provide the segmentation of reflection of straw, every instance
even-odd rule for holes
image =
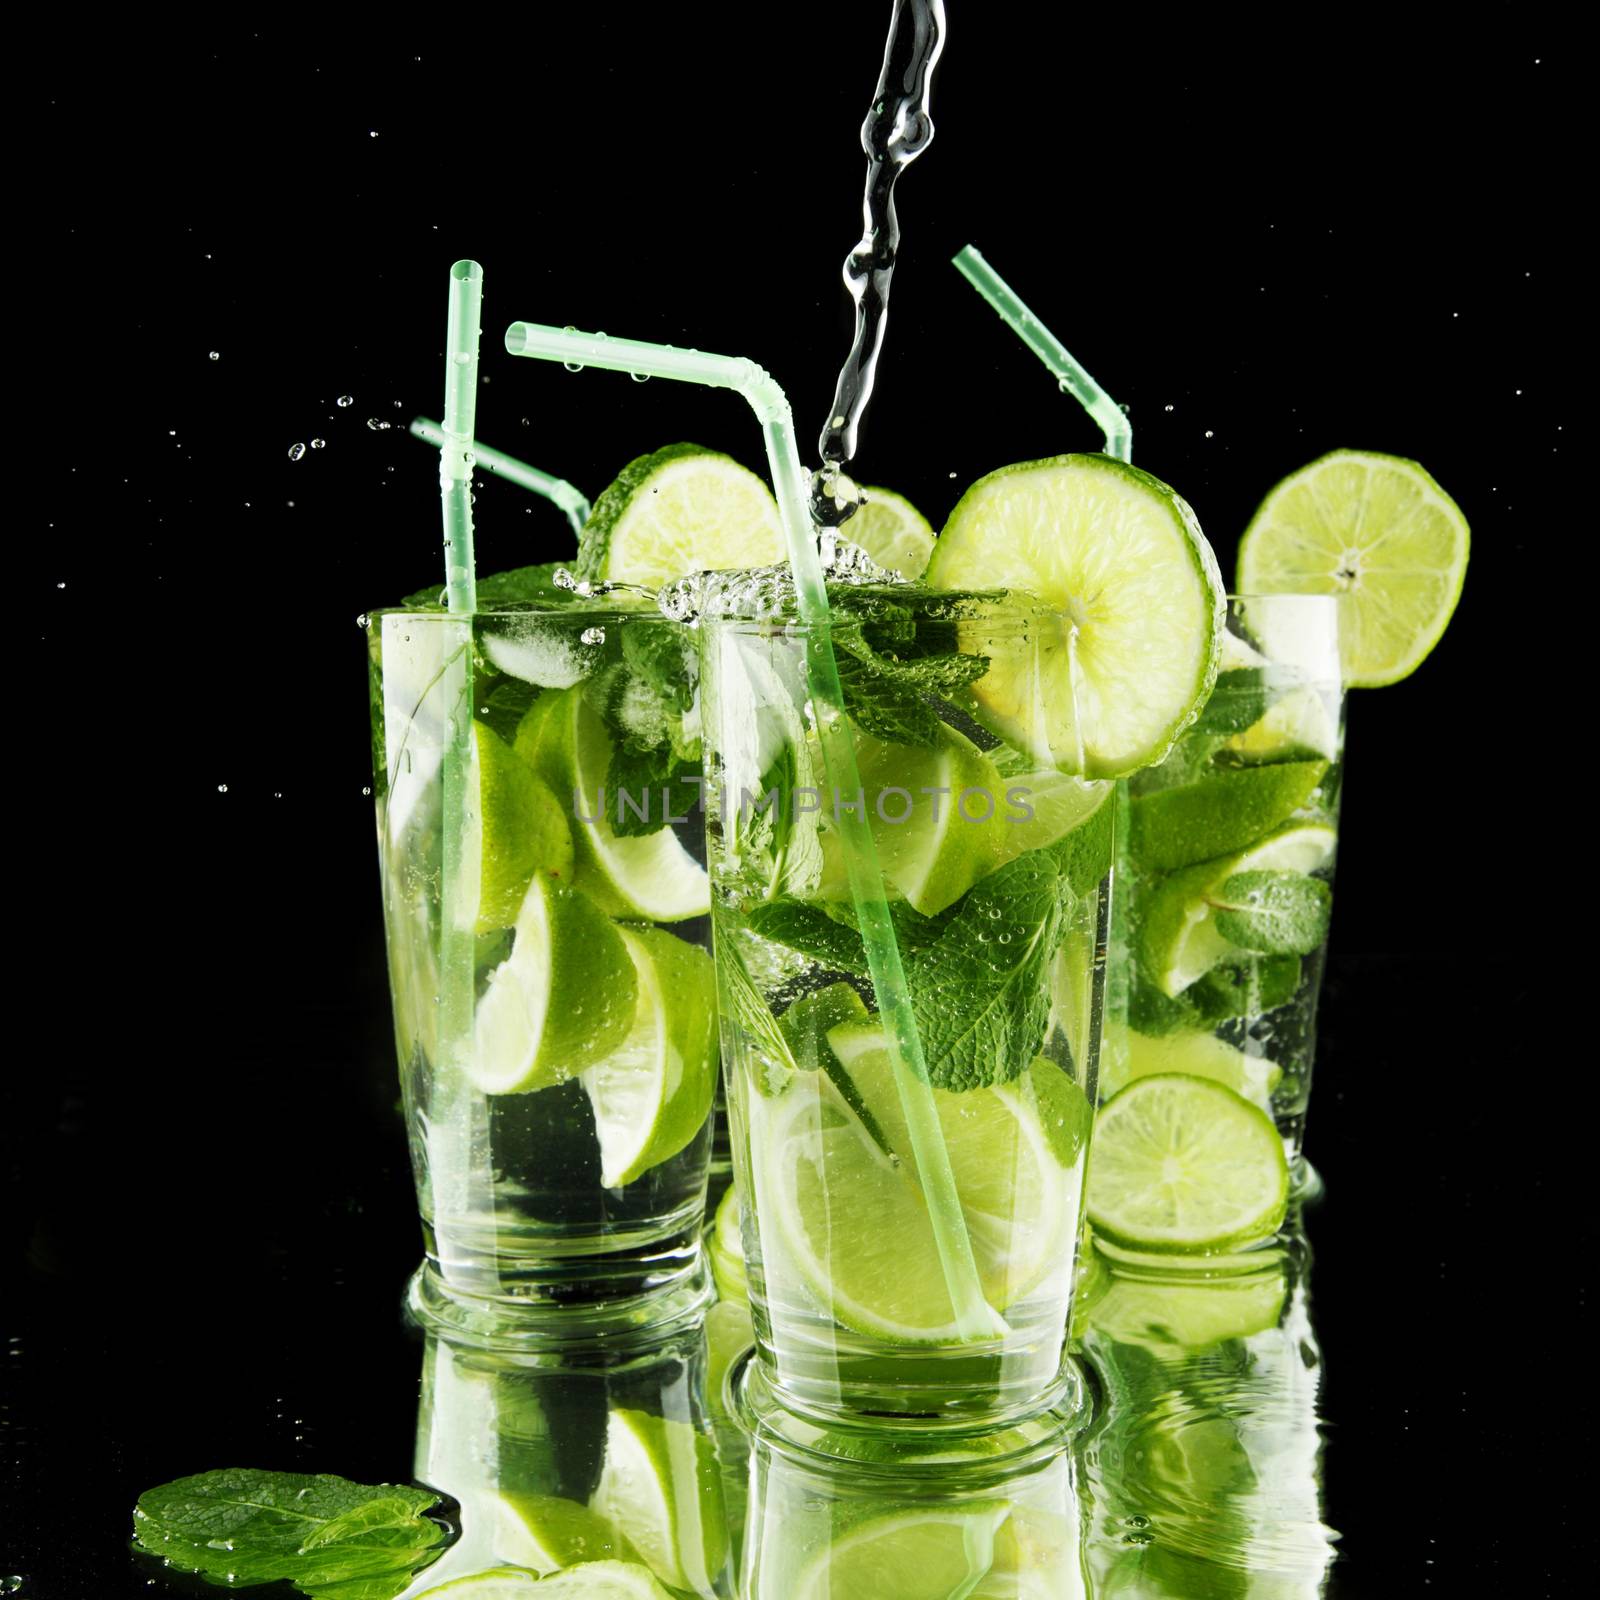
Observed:
[[[495,474],[549,500],[565,513],[575,532],[581,533],[591,509],[589,500],[573,485],[480,442],[473,442],[470,446],[475,466]],[[445,429],[428,418],[418,417],[408,426],[411,435],[431,445],[442,446],[447,438]]]
[[[518,322],[507,329],[506,348],[513,354],[730,388],[744,396],[761,423],[795,583],[800,618],[806,626],[808,675],[827,775],[839,793],[856,794],[861,786],[832,644],[829,604],[806,503],[805,476],[795,444],[790,406],[779,385],[753,361]],[[839,826],[854,904],[909,1130],[913,1154],[957,1324],[963,1339],[995,1336],[1004,1326],[984,1300],[926,1068],[875,845],[865,816],[840,807]]]
[[[440,451],[440,477],[447,606],[452,616],[446,647],[457,664],[443,685],[445,715],[441,783],[442,865],[439,994],[439,1052],[452,1099],[461,1093],[472,1045],[478,862],[467,859],[471,827],[471,615],[475,607],[471,481],[483,272],[477,262],[461,261],[450,268],[443,441]],[[474,1193],[469,1156],[477,1141],[460,1114],[439,1119],[452,1141],[453,1160],[434,1150],[429,1162],[445,1192],[442,1209],[454,1219],[486,1195]]]
[[[987,262],[976,247],[967,244],[954,258],[954,265],[1053,374],[1064,391],[1072,394],[1101,428],[1105,438],[1105,453],[1121,461],[1131,460],[1131,426],[1125,414]]]

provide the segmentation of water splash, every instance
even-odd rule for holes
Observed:
[[[765,568],[702,572],[669,582],[654,596],[659,610],[671,621],[693,624],[703,617],[737,617],[758,620],[794,618],[799,610],[792,567],[785,561]],[[832,528],[824,527],[819,535],[819,556],[826,581],[854,585],[900,585],[906,582],[901,575],[878,566],[865,551]]]

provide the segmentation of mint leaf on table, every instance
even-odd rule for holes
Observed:
[[[1268,955],[1307,955],[1319,948],[1327,934],[1331,910],[1331,889],[1325,881],[1294,872],[1257,870],[1233,874],[1209,900],[1216,909],[1215,928],[1228,941],[1245,949]]]
[[[970,889],[929,947],[912,951],[907,962],[917,1024],[931,1081],[937,1088],[964,1090],[1011,1081],[1027,1070],[1043,1045],[1051,1004],[1049,973],[1071,897],[1058,866],[1047,849],[1021,855]]]
[[[421,1515],[439,1501],[432,1492],[394,1485],[362,1486],[337,1477],[225,1468],[181,1479],[141,1494],[134,1513],[135,1545],[175,1567],[233,1587],[287,1580],[310,1596],[361,1580],[373,1585],[369,1594],[333,1596],[337,1600],[391,1600],[382,1587],[386,1581],[398,1595],[414,1572],[433,1558],[445,1538],[445,1528]]]

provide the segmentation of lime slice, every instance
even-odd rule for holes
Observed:
[[[548,1573],[584,1562],[616,1558],[627,1554],[615,1530],[584,1504],[558,1496],[504,1492],[495,1497],[493,1545],[496,1559],[539,1573]]]
[[[712,1275],[719,1295],[723,1301],[737,1305],[748,1303],[748,1282],[741,1232],[741,1208],[736,1185],[730,1185],[718,1206],[711,1235],[709,1252]]]
[[[1215,680],[1224,614],[1223,587],[1214,557],[1188,505],[1164,483],[1130,466],[1099,455],[1071,455],[999,469],[978,481],[958,503],[936,544],[925,580],[935,589],[1022,589],[1051,609],[1035,617],[1026,649],[990,644],[991,670],[973,686],[980,714],[997,732],[1047,765],[1093,777],[1115,777],[1159,760],[1201,708]]]
[[[1221,748],[1241,763],[1254,764],[1310,757],[1334,762],[1340,754],[1339,724],[1322,691],[1309,685],[1292,690],[1274,702],[1256,723],[1226,739]]]
[[[474,811],[481,864],[477,933],[487,933],[510,927],[515,921],[535,871],[571,881],[574,864],[573,846],[564,811],[557,797],[492,730],[476,720],[473,725],[478,803]],[[473,845],[468,838],[468,860]]]
[[[542,1597],[546,1592],[542,1582],[534,1573],[516,1568],[502,1567],[456,1579],[423,1592],[417,1600],[523,1600],[536,1593]]]
[[[1129,814],[1129,851],[1142,870],[1169,870],[1209,861],[1251,845],[1303,807],[1315,804],[1317,787],[1327,769],[1326,760],[1289,760],[1241,768],[1209,768],[1191,782],[1132,797]]]
[[[1264,1272],[1180,1282],[1150,1280],[1116,1274],[1088,1313],[1087,1326],[1095,1334],[1122,1343],[1143,1346],[1160,1354],[1201,1349],[1229,1339],[1241,1339],[1277,1327],[1288,1292],[1287,1273],[1280,1262]]]
[[[910,501],[888,489],[872,486],[862,486],[864,501],[842,528],[843,535],[862,549],[879,566],[909,581],[918,579],[924,574],[934,547],[934,534],[930,523]]]
[[[508,1568],[474,1575],[427,1591],[419,1600],[543,1600],[673,1600],[647,1567],[628,1561],[600,1560],[588,1562],[537,1578],[531,1573]]]
[[[1143,913],[1140,951],[1142,968],[1164,995],[1177,996],[1222,961],[1243,959],[1243,953],[1216,930],[1214,909],[1207,898],[1230,877],[1239,872],[1263,870],[1308,873],[1318,871],[1331,859],[1337,840],[1335,830],[1326,824],[1290,822],[1246,850],[1175,872],[1151,893]]]
[[[761,1593],[790,1596],[795,1600],[928,1600],[935,1596],[972,1596],[993,1565],[996,1534],[1010,1513],[1009,1501],[977,1501],[969,1505],[903,1509],[864,1521],[820,1548],[796,1577],[770,1571],[772,1551],[764,1551]],[[782,1538],[771,1542],[781,1550]]]
[[[714,1417],[725,1419],[727,1415],[724,1405],[724,1386],[729,1369],[755,1342],[750,1308],[743,1302],[719,1301],[708,1309],[705,1320],[705,1330],[707,1345],[706,1396],[708,1409]]]
[[[1206,1078],[1224,1085],[1268,1114],[1271,1110],[1271,1093],[1281,1079],[1283,1070],[1265,1057],[1250,1056],[1208,1032],[1186,1031],[1158,1037],[1147,1036],[1116,1022],[1107,1021],[1102,1045],[1099,1084],[1101,1100],[1108,1100],[1135,1078],[1174,1073]]]
[[[619,929],[582,895],[537,874],[531,882],[517,918],[511,955],[492,970],[476,1011],[474,1049],[468,1070],[473,1083],[485,1094],[519,1093],[545,1088],[594,1066],[622,1044],[633,1026],[638,986],[634,966]]]
[[[1271,1237],[1283,1220],[1288,1198],[1288,1169],[1281,1140],[1271,1120],[1262,1111],[1219,1083],[1190,1075],[1168,1074],[1139,1078],[1105,1104],[1096,1118],[1086,1211],[1095,1228],[1127,1246],[1159,1251],[1212,1252]]]
[[[515,749],[564,803],[572,805],[576,885],[611,915],[669,923],[709,913],[708,877],[667,826],[647,835],[619,837],[610,825],[616,803],[607,782],[613,750],[603,722],[579,688],[540,697],[518,727]]]
[[[1459,508],[1422,467],[1401,457],[1340,449],[1282,480],[1264,499],[1241,540],[1238,557],[1239,589],[1246,594],[1307,593],[1343,595],[1339,621],[1343,679],[1352,686],[1379,687],[1405,678],[1427,657],[1445,630],[1461,594],[1469,555],[1469,527]]]
[[[694,572],[773,565],[784,557],[785,547],[776,502],[764,481],[728,456],[686,443],[666,447],[631,461],[596,502],[580,537],[577,566],[581,578],[654,586]]]
[[[684,1149],[702,1129],[711,1108],[719,1061],[716,1031],[716,982],[712,961],[705,951],[662,929],[618,927],[637,976],[637,1001],[633,1028],[617,1049],[581,1075],[593,1109],[601,1158],[601,1184],[606,1189],[618,1189]]]
[[[628,1409],[613,1409],[608,1416],[605,1465],[591,1502],[592,1509],[616,1528],[661,1581],[673,1588],[711,1594],[727,1560],[729,1548],[718,1465],[712,1441],[687,1423]]]

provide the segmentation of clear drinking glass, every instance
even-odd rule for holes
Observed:
[[[1206,707],[1164,761],[1119,785],[1124,824],[1119,830],[1108,1026],[1100,1080],[1102,1101],[1139,1076],[1183,1072],[1220,1081],[1274,1118],[1297,1183],[1306,1181],[1301,1149],[1314,1055],[1316,1009],[1325,959],[1342,772],[1343,710],[1336,596],[1275,594],[1230,597],[1221,673]]]
[[[1016,610],[997,597],[950,597],[899,587],[855,590],[836,600],[832,630],[862,789],[844,795],[825,772],[806,672],[807,629],[797,622],[709,616],[702,620],[702,704],[719,1007],[750,1298],[763,1377],[785,1407],[819,1416],[862,1411],[938,1420],[1030,1414],[1063,1395],[1063,1337],[1073,1278],[1100,1021],[1104,911],[1112,853],[1113,785],[1080,781],[1044,763],[1000,711],[1068,634],[1067,620]],[[846,877],[839,820],[853,805],[868,822],[877,846],[953,1184],[979,1312],[964,1319],[910,1140],[909,1114],[888,1052]]]
[[[574,1306],[642,1317],[664,1292],[702,1293],[698,1246],[718,1062],[702,819],[696,811],[698,756],[691,720],[696,662],[689,633],[656,613],[577,605],[515,609],[463,618],[434,611],[380,613],[369,624],[378,835],[398,1055],[427,1256],[412,1291],[418,1313],[462,1328]]]

